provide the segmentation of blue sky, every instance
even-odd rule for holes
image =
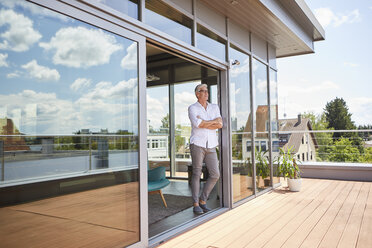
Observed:
[[[326,37],[325,41],[315,42],[315,54],[297,56],[278,60],[279,108],[279,118],[283,118],[284,112],[287,114],[287,118],[294,118],[300,113],[312,111],[317,114],[321,113],[327,103],[337,97],[342,97],[346,102],[352,115],[352,119],[357,125],[372,124],[372,85],[371,81],[372,61],[371,43],[372,39],[372,1],[363,0],[355,1],[307,0],[306,2],[325,29]]]

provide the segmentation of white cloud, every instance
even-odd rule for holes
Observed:
[[[330,8],[318,8],[320,9],[315,9],[315,14],[318,20],[323,27],[327,27],[327,26],[331,25],[334,27],[338,27],[346,23],[353,23],[361,21],[361,19],[360,14],[358,9],[356,9],[345,14],[346,13],[339,13],[335,14]]]
[[[164,99],[162,99],[152,98],[148,93],[147,95],[147,119],[152,121],[149,124],[155,128],[155,129],[159,129],[162,124],[161,120],[168,112],[166,108],[168,107],[168,104],[164,104]]]
[[[9,8],[13,9],[17,6],[19,6],[30,11],[33,14],[39,16],[45,16],[50,17],[57,18],[63,21],[66,21],[70,19],[68,17],[58,13],[50,10],[46,8],[41,7],[35,4],[22,0],[0,0],[0,3],[5,6]]]
[[[60,75],[58,71],[55,69],[51,69],[47,67],[39,65],[38,64],[36,60],[33,60],[28,63],[24,65],[22,65],[22,68],[26,69],[31,77],[41,81],[57,81],[60,79]]]
[[[5,49],[14,51],[19,52],[27,51],[32,45],[40,40],[42,36],[38,31],[33,29],[33,21],[21,14],[17,13],[11,10],[0,9],[0,27],[6,25],[8,26],[8,29],[4,32],[0,34],[0,36],[2,39],[0,45],[0,49]]]
[[[190,125],[190,121],[188,117],[188,108],[189,106],[197,101],[197,99],[194,93],[187,92],[184,92],[180,93],[176,93],[174,99],[175,97],[175,104],[176,108],[175,119],[177,124],[186,125]]]
[[[287,96],[295,94],[307,94],[321,92],[329,90],[335,90],[339,89],[339,86],[335,83],[331,81],[323,81],[322,83],[309,86],[301,85],[303,86],[291,85],[287,85],[283,84],[279,87],[280,95],[283,96]]]
[[[91,84],[91,80],[86,78],[78,78],[70,85],[70,89],[76,92],[77,91],[83,88],[86,88],[90,86]]]
[[[8,64],[6,60],[8,56],[8,54],[4,54],[0,53],[0,67],[8,67]]]
[[[121,63],[121,67],[128,70],[132,70],[137,69],[137,43],[133,42],[127,49],[127,55],[122,59]]]
[[[109,63],[111,55],[118,50],[123,49],[121,45],[117,43],[114,36],[97,29],[88,29],[84,27],[70,27],[66,28],[63,28],[57,31],[55,35],[48,43],[44,42],[39,43],[40,46],[49,52],[51,50],[55,52],[53,59],[53,63],[70,67],[79,68],[86,68]]]
[[[265,80],[259,79],[257,84],[257,88],[260,93],[266,93],[267,91],[267,81]]]
[[[372,108],[372,98],[370,97],[356,97],[358,98],[354,98],[348,99],[346,100],[349,107],[349,112],[352,113],[352,120],[358,125],[362,125],[371,124]]]
[[[95,85],[94,89],[93,89],[83,96],[82,98],[87,99],[114,99],[126,97],[136,95],[136,93],[132,92],[137,90],[137,85],[138,81],[137,78],[133,78],[126,81],[121,81],[114,85],[110,82],[100,82]]]
[[[239,65],[233,65],[231,68],[230,72],[232,77],[236,77],[242,74],[249,72],[250,68],[249,63],[249,58],[246,59],[246,60],[242,62],[242,64],[238,66]]]
[[[354,67],[358,67],[359,65],[359,64],[347,62],[344,62],[344,65],[347,66]]]
[[[16,72],[9,73],[7,74],[7,78],[16,78],[21,76],[21,72],[19,71],[14,71]]]

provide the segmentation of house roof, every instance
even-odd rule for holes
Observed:
[[[305,131],[312,130],[310,119],[306,118],[301,118],[301,119],[300,123],[297,117],[296,119],[283,119],[279,120],[279,131],[282,132],[287,132],[291,134],[289,139],[287,143],[282,147],[285,149],[289,149],[287,148],[293,147],[293,153],[297,153],[301,144],[304,133],[292,133],[290,132],[297,131]],[[317,142],[315,137],[313,133],[310,133],[311,136],[315,145],[316,146],[317,146]]]

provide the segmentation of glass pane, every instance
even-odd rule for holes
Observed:
[[[253,65],[252,63],[253,73],[253,82],[255,97],[255,106],[256,116],[255,120],[256,124],[255,148],[256,174],[257,189],[260,191],[270,186],[270,169],[269,156],[268,141],[269,143],[268,129],[269,113],[267,92],[267,66],[255,59],[253,59]]]
[[[148,132],[147,136],[148,148],[148,160],[150,169],[160,166],[166,167],[166,175],[170,177],[170,144],[169,127],[170,123],[169,116],[169,108],[168,85],[163,86],[149,87],[147,89],[147,116]]]
[[[145,17],[144,22],[149,25],[162,31],[176,38],[189,44],[191,44],[191,40],[192,20],[169,6],[165,4],[160,1],[154,0],[146,0]]]
[[[190,146],[191,126],[190,121],[188,115],[188,107],[197,101],[194,92],[195,87],[201,82],[199,81],[188,82],[174,85],[175,119],[175,159],[176,163],[175,170],[175,176],[178,177],[188,178],[188,165],[192,164],[191,157],[189,144]]]
[[[227,60],[226,59],[226,54],[225,49],[226,45],[226,41],[215,34],[209,30],[198,24],[197,28],[196,39],[196,43],[197,47],[204,51],[205,51],[223,61]]]
[[[277,76],[277,72],[272,69],[270,69],[270,104],[271,114],[270,121],[271,119],[272,137],[272,148],[273,170],[273,184],[279,183],[280,181],[280,177],[278,173],[278,165],[276,162],[279,155],[279,135],[275,132],[279,131],[278,112],[278,89]]]
[[[252,143],[251,145],[252,133],[251,122],[252,120],[250,104],[250,59],[248,55],[232,47],[230,49],[230,59],[239,61],[240,63],[232,66],[230,72],[230,108],[231,118],[232,140],[232,151],[233,173],[233,198],[234,202],[241,200],[253,194],[253,175],[252,159]]]
[[[47,242],[49,247],[68,247],[96,245],[126,246],[139,241],[138,123],[138,43],[25,1],[0,1],[0,57],[4,58],[0,71],[0,117],[1,153],[3,152],[4,169],[0,203],[0,220],[15,224],[11,227],[0,225],[0,233],[6,233],[12,230],[12,235],[3,235],[1,242],[10,247],[41,247]],[[26,229],[27,223],[32,223],[32,227]],[[37,239],[32,236],[36,230]],[[12,205],[12,209],[2,207]]]
[[[136,19],[138,19],[138,1],[136,0],[99,0],[99,2],[110,7],[115,10],[130,16]]]

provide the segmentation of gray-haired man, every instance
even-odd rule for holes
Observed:
[[[216,151],[216,147],[218,146],[218,138],[215,130],[222,128],[222,119],[218,105],[214,104],[208,103],[208,89],[206,84],[198,84],[195,89],[195,94],[197,98],[197,102],[189,106],[188,111],[190,122],[191,120],[192,130],[190,140],[190,147],[192,160],[193,172],[191,188],[192,188],[192,196],[194,204],[193,211],[198,214],[201,214],[210,210],[207,206],[206,202],[210,193],[220,176]],[[200,178],[202,171],[203,161],[206,164],[209,174],[206,184],[204,186],[202,194],[199,197],[200,185]]]

